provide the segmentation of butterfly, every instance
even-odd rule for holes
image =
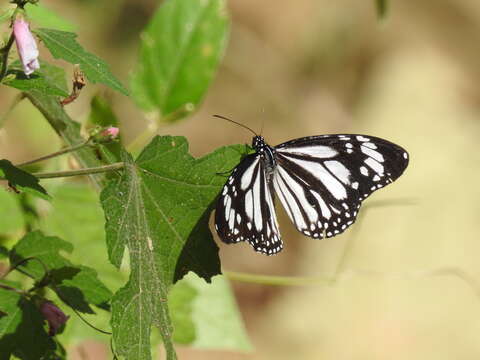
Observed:
[[[402,147],[383,139],[371,136],[354,134],[335,134],[329,135],[310,136],[291,140],[273,147],[268,145],[262,136],[254,135],[251,145],[256,152],[244,157],[231,173],[217,201],[215,217],[215,228],[221,240],[227,243],[248,242],[255,251],[270,255],[278,253],[283,247],[274,204],[276,194],[298,231],[307,236],[317,239],[333,237],[343,232],[354,223],[362,202],[372,193],[396,180],[405,170],[409,161],[409,155]]]

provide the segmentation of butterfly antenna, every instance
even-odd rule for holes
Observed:
[[[250,128],[249,127],[245,125],[228,118],[220,115],[212,115],[217,118],[218,118],[231,122],[240,126],[248,130],[254,134],[256,136],[258,136],[258,134]]]

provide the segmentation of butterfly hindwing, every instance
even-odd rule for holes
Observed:
[[[408,155],[404,149],[388,141],[374,137],[359,135],[322,135],[297,139],[275,146],[276,169],[272,178],[275,190],[290,218],[300,232],[313,238],[332,237],[342,232],[355,221],[361,202],[374,191],[390,183],[400,176],[408,164]]]
[[[215,226],[218,234],[225,243],[234,243],[242,241],[248,241],[256,251],[271,255],[279,252],[283,247],[278,227],[274,205],[273,195],[266,178],[265,164],[261,155],[257,154],[252,154],[245,157],[233,171],[224,186],[217,202],[215,217]]]

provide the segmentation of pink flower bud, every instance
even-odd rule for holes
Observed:
[[[47,321],[49,326],[49,335],[52,336],[56,334],[61,326],[65,324],[69,317],[62,312],[53,302],[48,301],[44,301],[40,306],[40,311]]]
[[[22,18],[17,18],[14,22],[13,27],[13,31],[19,56],[22,63],[25,75],[29,75],[35,71],[33,70],[39,69],[40,65],[38,59],[39,53],[36,42],[29,28],[29,24]]]
[[[115,127],[110,127],[101,132],[101,134],[102,136],[107,137],[113,139],[117,137],[119,133],[119,128]]]

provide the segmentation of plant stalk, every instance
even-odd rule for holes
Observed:
[[[0,48],[1,58],[0,81],[1,82],[5,76],[7,71],[7,67],[9,52],[13,44],[15,38],[13,32],[12,32],[8,41],[6,45],[1,49]]]
[[[56,152],[50,154],[34,159],[22,163],[16,164],[14,165],[18,167],[29,165],[38,162],[50,159],[64,154],[78,150],[84,147],[89,145],[90,141],[90,139],[89,139],[84,142],[75,146],[65,148]]]

